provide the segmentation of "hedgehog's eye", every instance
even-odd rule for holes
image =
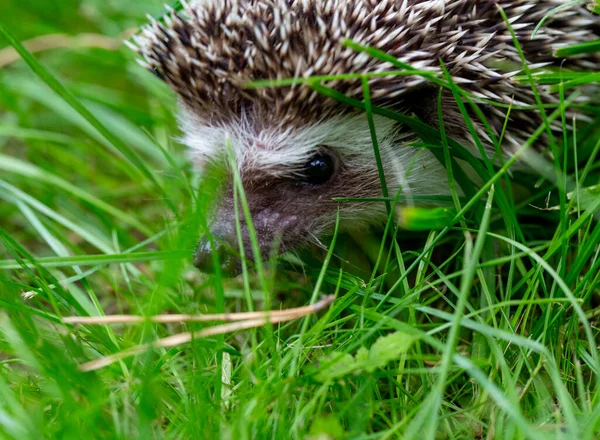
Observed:
[[[315,185],[320,185],[326,183],[333,176],[335,169],[334,161],[332,157],[323,153],[318,153],[310,158],[303,168],[301,172],[300,182]]]

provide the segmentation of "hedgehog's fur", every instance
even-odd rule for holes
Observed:
[[[246,88],[247,83],[254,80],[397,71],[397,67],[344,46],[344,39],[375,48],[419,70],[442,74],[441,60],[456,83],[478,101],[495,137],[500,136],[508,110],[512,106],[502,147],[507,152],[523,143],[541,122],[530,84],[519,84],[514,77],[522,71],[522,60],[498,8],[505,11],[531,69],[554,66],[571,69],[598,69],[600,58],[590,55],[561,60],[552,57],[557,48],[597,38],[600,21],[581,5],[568,5],[566,0],[199,0],[184,4],[181,12],[170,11],[163,23],[153,20],[133,42],[143,58],[142,64],[172,87],[180,98],[183,138],[198,163],[222,154],[229,139],[242,175],[263,250],[267,250],[277,232],[283,233],[282,248],[289,249],[331,228],[337,208],[331,197],[377,197],[381,192],[366,115],[319,94],[303,83],[287,87]],[[407,145],[418,139],[410,131],[390,120],[375,116],[375,125],[391,195],[400,188],[407,196],[447,193],[446,172],[430,152]],[[416,115],[427,123],[437,127],[438,89],[421,76],[380,76],[368,79],[373,104]],[[287,183],[323,144],[339,162],[336,179],[320,188],[287,188]],[[468,147],[474,144],[450,91],[442,95],[445,131]],[[342,204],[341,217],[376,223],[385,219],[383,208],[370,205]],[[354,99],[363,100],[361,79],[328,81],[324,84]],[[219,235],[233,235],[233,217],[229,190],[216,221]],[[559,100],[545,87],[538,88],[543,104],[556,104]],[[492,148],[491,136],[482,124],[475,124],[481,138]],[[543,19],[542,26],[533,34],[535,27]],[[505,106],[490,105],[490,100]]]

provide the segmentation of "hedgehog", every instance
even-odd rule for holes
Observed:
[[[181,142],[188,147],[192,164],[201,170],[211,163],[225,163],[238,170],[263,259],[276,247],[280,253],[319,243],[339,225],[349,232],[381,227],[389,217],[384,203],[372,203],[373,199],[383,199],[382,186],[371,134],[375,133],[388,195],[401,194],[402,204],[418,204],[422,196],[451,194],[446,168],[407,125],[376,113],[370,119],[362,109],[318,92],[306,78],[323,77],[321,84],[357,102],[365,102],[365,78],[371,105],[405,115],[439,129],[481,158],[480,151],[451,91],[434,78],[448,78],[468,94],[471,107],[476,105],[487,122],[473,118],[474,128],[490,158],[495,152],[494,139],[502,139],[501,152],[510,156],[543,122],[532,86],[517,79],[524,70],[523,55],[530,69],[598,69],[600,59],[591,55],[560,59],[554,58],[555,49],[597,38],[600,27],[599,19],[580,4],[559,0],[200,0],[184,2],[178,12],[170,8],[162,20],[152,20],[131,41],[142,65],[171,87],[178,97]],[[236,224],[233,181],[228,179],[209,222],[213,240],[201,239],[194,256],[195,265],[207,272],[213,271],[213,253],[219,254],[222,271],[234,274],[240,270]],[[538,86],[540,103],[555,107],[560,100],[546,86]],[[249,226],[242,220],[241,234],[246,255],[252,256]],[[349,45],[347,41],[382,52],[387,57],[377,57]],[[274,83],[263,87],[248,86],[263,79]],[[541,149],[548,144],[548,134],[537,140]],[[584,116],[569,108],[569,118]],[[339,203],[338,198],[357,200],[350,203]],[[559,124],[552,129],[563,131]]]

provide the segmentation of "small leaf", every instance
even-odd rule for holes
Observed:
[[[317,371],[315,376],[318,381],[323,382],[334,379],[340,378],[347,375],[364,371],[371,373],[378,369],[383,367],[389,362],[397,358],[408,350],[417,337],[401,332],[397,332],[392,334],[380,337],[376,341],[369,349],[362,347],[358,349],[354,357],[347,353],[328,356],[324,356],[319,362],[325,366],[316,369]]]
[[[396,332],[389,335],[378,338],[369,351],[369,365],[365,366],[365,371],[372,372],[379,368],[384,366],[389,362],[397,358],[402,354],[406,353],[414,341],[416,337],[402,332]]]
[[[355,357],[357,362],[365,362],[369,360],[369,350],[364,347],[360,347]]]
[[[398,226],[403,229],[417,231],[441,229],[448,226],[451,226],[455,217],[457,212],[454,208],[442,207],[428,207],[404,206],[397,209]]]
[[[326,365],[318,371],[315,377],[318,381],[323,382],[344,376],[353,372],[356,368],[356,362],[353,356],[346,353],[340,357],[335,354],[321,358],[320,362]],[[333,359],[337,359],[336,360],[332,362]]]
[[[321,416],[317,417],[311,426],[308,440],[331,440],[344,438],[345,434],[344,428],[337,417],[333,415],[326,416]]]
[[[582,188],[577,191],[571,191],[566,194],[568,200],[570,201],[576,199],[580,209],[584,209],[585,210],[590,208],[590,206],[594,206],[600,198],[600,185],[595,185],[583,188]],[[544,209],[554,211],[559,211],[561,206],[556,205]],[[571,213],[577,212],[578,207],[574,206]]]

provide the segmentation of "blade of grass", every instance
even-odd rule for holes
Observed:
[[[155,175],[147,166],[134,150],[117,136],[113,134],[85,107],[76,99],[74,95],[70,92],[20,43],[8,29],[4,23],[0,20],[0,33],[5,39],[19,54],[37,76],[44,82],[56,93],[64,99],[74,110],[82,116],[109,142],[113,145],[138,169],[140,173],[152,183],[160,194],[164,196],[164,190]],[[166,199],[167,203],[174,213],[178,210]]]

